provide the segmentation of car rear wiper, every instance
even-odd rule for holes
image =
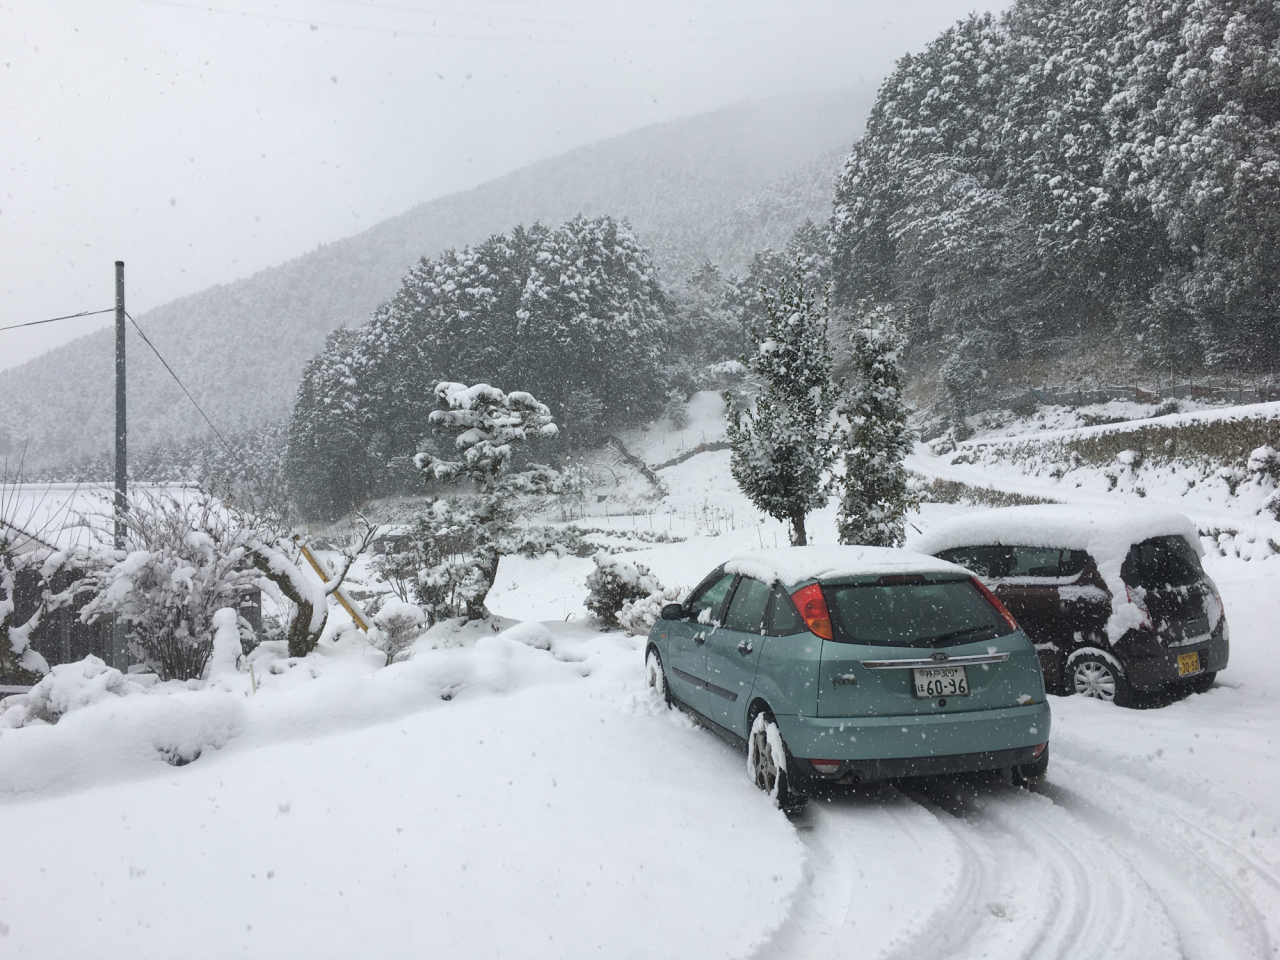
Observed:
[[[920,640],[926,640],[932,645],[936,645],[962,637],[984,631],[997,630],[998,626],[995,624],[986,624],[973,627],[956,630],[931,638],[920,638]]]

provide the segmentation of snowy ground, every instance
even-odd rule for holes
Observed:
[[[1271,662],[1280,618],[1280,556],[1246,561],[1232,554],[1205,562],[1222,589],[1232,632],[1232,664],[1209,693],[1151,710],[1124,710],[1077,698],[1057,699],[1049,782],[1034,795],[987,777],[867,788],[811,806],[793,821],[771,807],[746,779],[744,756],[651,699],[642,682],[640,640],[592,628],[581,606],[590,559],[504,560],[491,604],[503,616],[546,626],[431,636],[410,659],[389,667],[353,633],[341,633],[301,663],[266,648],[255,659],[256,694],[243,673],[203,691],[104,699],[51,725],[0,731],[0,798],[6,821],[0,864],[0,958],[337,957],[1014,957],[1271,958],[1280,946],[1280,673]],[[666,585],[690,585],[730,552],[785,537],[779,524],[759,520],[728,479],[728,453],[712,451],[661,472],[671,496],[651,513],[591,520],[621,530],[659,523],[686,541],[656,544],[636,554]],[[928,505],[913,522],[923,529],[967,507]],[[815,541],[835,540],[831,509],[810,518]],[[190,755],[203,744],[199,758],[183,767],[165,764],[161,753]]]

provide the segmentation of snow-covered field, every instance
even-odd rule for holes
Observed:
[[[1209,693],[1150,710],[1126,710],[1078,698],[1053,698],[1054,737],[1048,783],[1032,794],[988,777],[863,788],[788,819],[747,781],[744,756],[655,701],[643,685],[640,639],[596,630],[582,608],[590,559],[504,560],[489,605],[523,627],[432,633],[408,660],[389,666],[352,631],[339,631],[300,663],[269,646],[254,654],[255,675],[234,674],[204,690],[103,698],[52,725],[0,730],[0,796],[6,827],[0,847],[0,958],[223,957],[873,957],[1272,958],[1280,947],[1280,673],[1272,661],[1280,615],[1280,556],[1247,560],[1233,554],[1205,560],[1222,591],[1233,639],[1232,664]],[[657,524],[685,541],[655,544],[633,555],[669,586],[689,586],[732,551],[786,541],[780,524],[759,518],[733,486],[724,451],[705,453],[661,472],[671,494],[649,514],[590,518],[621,530]],[[912,521],[923,530],[970,507],[928,504]],[[810,517],[816,542],[834,542],[834,510]],[[916,466],[944,467],[921,449]]]

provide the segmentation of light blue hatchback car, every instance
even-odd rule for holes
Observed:
[[[649,634],[645,657],[648,681],[661,694],[733,742],[747,745],[750,775],[783,809],[797,809],[814,789],[890,778],[1008,769],[1016,782],[1034,782],[1047,771],[1050,713],[1036,649],[998,599],[965,568],[931,557],[899,550],[864,547],[797,547],[742,553],[713,570],[681,604],[669,604]]]

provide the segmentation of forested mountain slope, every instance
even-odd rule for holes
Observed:
[[[627,218],[652,253],[664,282],[677,281],[705,257],[739,270],[754,251],[781,245],[804,218],[826,219],[838,163],[861,130],[875,93],[870,88],[750,103],[635,131],[531,165],[472,190],[433,200],[348,239],[325,245],[282,265],[179,299],[137,318],[221,430],[230,432],[289,414],[303,363],[321,348],[326,334],[339,326],[363,324],[418,259],[535,221],[555,225],[579,213]],[[0,456],[14,457],[25,445],[28,464],[37,465],[108,451],[113,421],[112,338],[101,330],[0,375]],[[205,424],[140,340],[130,336],[130,440],[134,448],[204,432]]]

